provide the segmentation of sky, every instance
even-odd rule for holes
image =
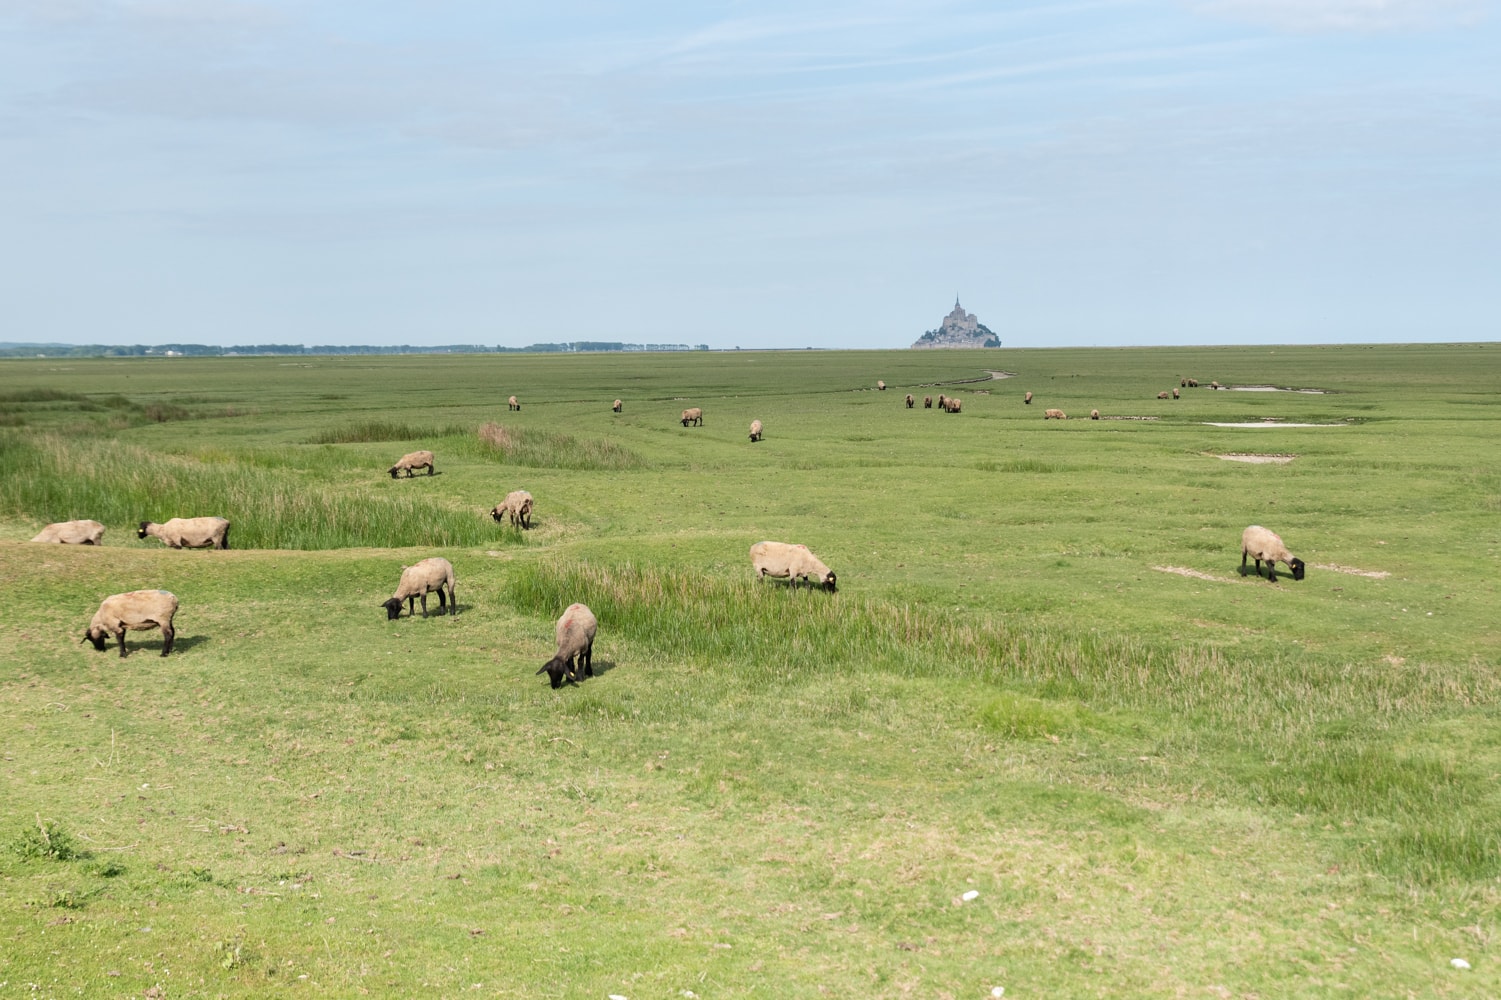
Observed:
[[[117,344],[475,344],[509,346],[577,340],[702,344],[715,348],[903,348],[940,323],[957,298],[1009,346],[1501,341],[1501,0],[1056,0],[1049,2],[558,0],[545,4],[411,0],[0,0],[0,341]]]

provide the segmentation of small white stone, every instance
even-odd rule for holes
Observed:
[[[1450,963],[1453,968],[1460,970],[1469,970],[1471,967],[1469,963],[1463,958],[1453,958]]]
[[[617,994],[607,994],[607,1000],[627,1000],[627,997]]]
[[[990,995],[995,998],[1000,998],[1004,996],[1004,987],[998,986],[992,988]]]
[[[978,890],[968,890],[961,897],[961,899],[967,902],[978,898],[979,894]]]

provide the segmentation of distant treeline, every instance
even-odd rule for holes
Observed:
[[[131,345],[88,345],[0,343],[0,357],[38,357],[61,358],[100,357],[208,357],[262,355],[295,355],[465,354],[500,353],[634,352],[707,351],[708,345],[658,344],[630,344],[619,342],[584,342],[542,343],[519,348],[477,345],[398,345],[388,346],[366,345],[317,345],[313,346],[277,344],[220,346],[195,344]]]

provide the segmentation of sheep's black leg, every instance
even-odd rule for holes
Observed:
[[[175,632],[171,625],[163,625],[162,632],[164,641],[163,648],[161,655],[164,657],[170,653],[173,647],[175,636]]]
[[[221,549],[226,550],[230,549],[229,540],[229,528],[226,526],[222,539]]]
[[[436,591],[440,606],[439,614],[443,615],[447,614],[447,604],[444,593],[444,589],[441,585]]]
[[[420,596],[423,617],[426,618],[428,615],[426,601],[426,592],[423,592]]]
[[[116,633],[119,645],[119,654],[122,659],[127,656],[125,641],[126,633],[126,629],[122,627]]]
[[[409,618],[415,616],[416,604],[415,596],[409,596],[408,601]]]
[[[580,655],[580,660],[583,666],[583,673],[585,677],[593,677],[592,664],[592,639]]]

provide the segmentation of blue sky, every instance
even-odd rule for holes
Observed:
[[[1050,2],[646,3],[272,0],[0,0],[0,340],[84,343],[524,344],[579,339],[753,347],[903,347],[940,322],[956,295],[1010,346],[1501,340],[1501,0],[1090,0]]]

